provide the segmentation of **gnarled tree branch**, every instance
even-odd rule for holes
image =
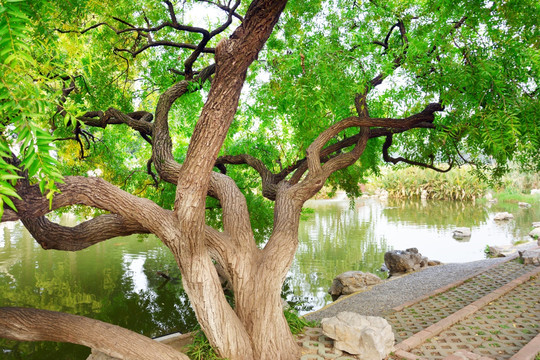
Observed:
[[[438,172],[444,173],[450,171],[453,167],[454,161],[450,161],[448,168],[444,170],[436,167],[432,164],[423,163],[411,160],[401,157],[394,158],[389,155],[388,152],[389,149],[392,144],[392,140],[393,136],[391,134],[387,136],[382,149],[383,155],[383,159],[387,162],[394,164],[401,162],[408,163],[406,164],[418,166],[425,168],[428,168]]]
[[[1,307],[0,312],[0,337],[21,341],[51,341],[68,342],[86,346],[118,359],[131,360],[165,359],[170,360],[190,360],[187,356],[171,347],[134,332],[118,326],[81,316],[45,310],[22,308],[15,308]]]
[[[35,218],[21,218],[22,223],[38,243],[45,249],[50,249],[70,251],[76,251],[81,250],[98,243],[115,237],[136,234],[150,233],[136,221],[129,220],[117,214],[106,214],[98,216],[73,227],[63,226],[55,223],[49,220],[44,216]]]

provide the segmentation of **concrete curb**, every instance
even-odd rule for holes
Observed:
[[[534,360],[536,355],[536,354],[540,353],[540,333],[517,353],[510,358],[510,360]]]

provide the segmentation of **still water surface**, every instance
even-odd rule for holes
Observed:
[[[423,255],[445,262],[464,262],[482,259],[485,246],[510,244],[514,241],[526,239],[532,222],[540,220],[540,207],[537,203],[530,209],[521,209],[516,205],[486,207],[469,203],[407,201],[382,202],[372,199],[360,199],[352,203],[346,200],[326,200],[310,201],[306,206],[315,209],[300,223],[300,245],[288,278],[287,298],[303,297],[312,309],[320,308],[331,301],[327,291],[334,277],[344,271],[359,270],[377,273],[383,261],[384,251],[417,247]],[[82,315],[113,323],[149,336],[156,336],[175,331],[186,332],[192,330],[196,323],[188,301],[182,290],[179,271],[169,251],[153,236],[134,236],[114,239],[75,253],[42,250],[18,222],[0,225],[0,306],[34,307]],[[43,342],[25,343],[0,339],[0,359],[85,359],[89,352],[87,348],[75,345]],[[472,228],[472,237],[464,242],[452,238],[453,229],[464,226]],[[508,211],[514,214],[515,220],[501,223],[492,220],[497,211]],[[167,273],[174,280],[166,281],[157,271]]]

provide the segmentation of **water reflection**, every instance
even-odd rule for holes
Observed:
[[[195,323],[193,312],[179,282],[175,280],[167,283],[156,271],[163,271],[174,279],[179,279],[180,274],[172,255],[156,238],[150,236],[144,237],[133,236],[111,240],[74,253],[51,250],[45,251],[40,248],[24,228],[18,223],[1,225],[3,236],[0,245],[0,306],[11,306],[34,307],[82,315],[119,325],[148,336],[156,336],[175,331],[187,332],[193,328]],[[85,359],[90,351],[86,347],[48,342],[26,343],[0,339],[0,359]]]

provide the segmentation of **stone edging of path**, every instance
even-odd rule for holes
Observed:
[[[534,360],[536,355],[540,352],[540,334],[539,334],[525,346],[517,353],[510,358],[510,360]]]
[[[407,352],[423,343],[428,339],[433,337],[455,324],[469,316],[487,304],[497,299],[528,280],[534,276],[540,274],[540,267],[539,267],[519,277],[502,286],[496,290],[475,301],[458,311],[410,337],[395,346],[396,351],[396,355],[400,356],[406,359],[418,359],[418,356]]]

